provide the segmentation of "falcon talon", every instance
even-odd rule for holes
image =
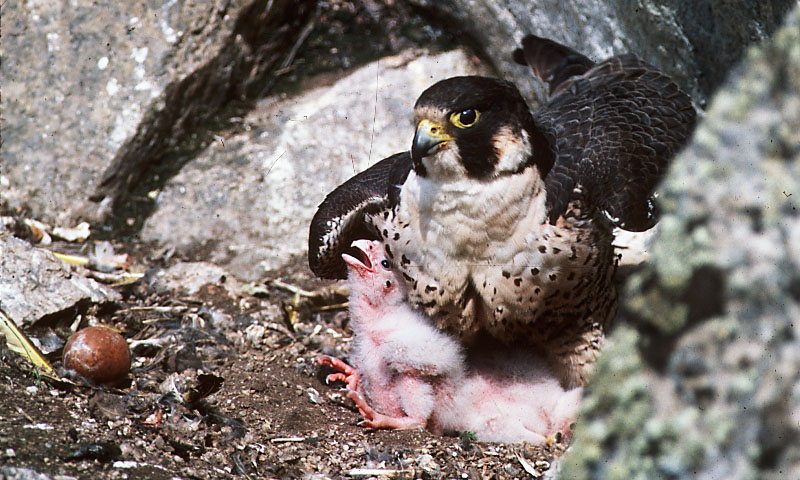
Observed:
[[[668,76],[630,53],[596,62],[570,48],[529,34],[512,54],[515,61],[530,68],[534,76],[549,86],[550,100],[532,113],[516,86],[500,79],[472,76],[456,77],[437,82],[419,95],[414,108],[416,127],[409,150],[386,158],[342,184],[325,198],[312,220],[309,233],[309,264],[314,274],[326,278],[346,278],[348,269],[342,258],[355,239],[382,240],[387,258],[398,268],[410,304],[468,348],[487,338],[510,344],[521,344],[542,352],[566,388],[585,384],[617,309],[617,295],[613,280],[617,267],[613,228],[644,232],[657,222],[657,212],[652,197],[674,154],[682,147],[694,129],[696,114],[691,99]]]

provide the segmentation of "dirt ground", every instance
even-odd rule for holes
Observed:
[[[562,443],[540,446],[479,443],[468,437],[443,437],[420,431],[376,431],[359,426],[360,416],[339,385],[325,385],[325,373],[314,361],[321,352],[346,358],[351,334],[347,325],[346,299],[310,276],[306,266],[279,274],[280,279],[324,294],[317,297],[299,297],[268,280],[246,286],[224,276],[189,295],[179,281],[166,288],[154,278],[182,260],[162,251],[147,251],[147,247],[117,245],[117,250],[130,252],[136,269],[147,272],[137,283],[115,288],[124,296],[122,302],[82,310],[79,323],[74,315],[53,319],[26,332],[44,344],[62,344],[71,332],[70,325],[104,324],[119,330],[132,346],[133,366],[127,383],[118,388],[58,384],[37,378],[27,363],[3,346],[0,355],[0,477],[11,478],[288,478],[457,478],[488,479],[535,478],[550,467],[551,461],[567,447]],[[47,355],[56,368],[60,365],[61,347]]]

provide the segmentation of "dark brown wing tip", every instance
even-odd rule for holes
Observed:
[[[581,75],[594,66],[594,62],[587,57],[564,45],[548,39],[529,34],[522,39],[522,48],[515,49],[512,55],[516,63],[529,66],[533,72],[540,80],[549,84],[551,94],[555,91],[560,85],[570,78]]]
[[[341,254],[347,251],[353,241],[359,239],[377,240],[377,234],[367,220],[367,217],[395,204],[399,199],[398,186],[403,184],[411,168],[411,160],[409,152],[402,152],[382,160],[369,168],[349,179],[329,194],[320,205],[309,226],[308,249],[309,266],[313,273],[321,278],[342,279],[347,277],[347,265],[342,261]]]

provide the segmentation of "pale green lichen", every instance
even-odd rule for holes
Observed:
[[[652,327],[639,332],[624,322],[611,333],[587,390],[573,444],[563,459],[560,479],[736,478],[787,478],[786,471],[800,472],[800,450],[791,442],[762,438],[772,432],[770,425],[781,425],[789,440],[800,431],[771,406],[779,404],[796,413],[797,403],[786,395],[800,376],[794,355],[779,354],[797,347],[789,334],[797,317],[796,286],[797,232],[800,204],[800,7],[796,7],[785,27],[776,35],[773,44],[751,49],[744,65],[737,70],[733,81],[714,99],[704,124],[700,126],[690,147],[679,156],[661,189],[662,218],[648,264],[628,278],[621,295],[627,314]],[[705,291],[695,292],[694,279],[701,268],[720,276],[719,307],[687,324],[695,302],[703,304]],[[660,372],[654,372],[639,349],[674,339]]]

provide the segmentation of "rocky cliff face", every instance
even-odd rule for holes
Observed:
[[[509,46],[517,43],[526,32],[548,37],[570,46],[594,59],[602,59],[614,54],[632,52],[673,76],[684,89],[702,104],[722,81],[731,65],[739,59],[746,45],[768,36],[779,24],[785,13],[795,4],[794,0],[763,2],[753,0],[734,2],[715,0],[627,0],[610,2],[591,0],[565,2],[556,0],[525,1],[511,0],[477,0],[466,2],[455,0],[411,0],[416,4],[436,14],[449,23],[463,36],[471,37],[480,50],[485,53],[499,72],[521,85],[531,84],[523,73],[518,70],[507,54]],[[541,90],[528,90],[541,95]]]
[[[323,196],[351,174],[411,144],[411,106],[422,89],[441,78],[458,74],[494,72],[518,83],[534,103],[544,93],[524,68],[511,64],[510,52],[526,32],[551,37],[598,59],[630,50],[669,73],[703,105],[710,98],[707,116],[687,149],[677,160],[660,192],[664,214],[649,262],[629,277],[622,290],[624,308],[591,384],[574,444],[562,465],[561,478],[800,478],[800,201],[800,13],[797,6],[772,40],[749,52],[745,61],[728,73],[747,46],[771,36],[795,0],[729,2],[725,0],[523,1],[384,1],[314,2],[222,0],[212,4],[153,0],[146,2],[8,2],[3,5],[0,213],[22,213],[68,227],[82,219],[103,222],[111,237],[123,232],[175,249],[190,259],[212,260],[247,281],[288,266],[304,268],[307,224]],[[442,37],[463,48],[447,52],[435,42]]]
[[[654,240],[650,262],[628,280],[624,288],[625,308],[591,383],[574,444],[565,460],[561,479],[599,478],[772,479],[800,477],[800,256],[800,10],[796,8],[773,40],[751,50],[715,97],[691,144],[676,160],[662,188],[661,203],[666,211]]]

